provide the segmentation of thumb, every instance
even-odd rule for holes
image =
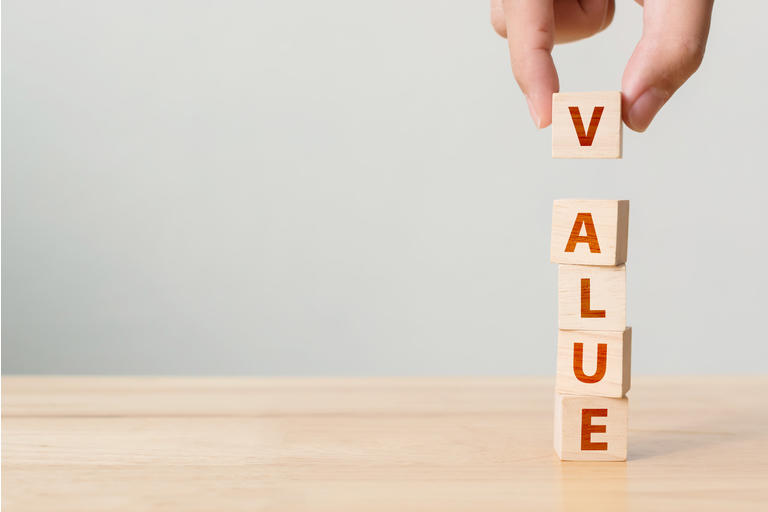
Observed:
[[[642,132],[647,128],[656,114],[680,86],[698,69],[703,57],[709,30],[713,0],[644,0],[644,22],[643,35],[627,65],[622,81],[624,122],[633,130]]]

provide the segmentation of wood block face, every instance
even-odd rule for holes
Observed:
[[[607,92],[557,93],[553,94],[552,103],[552,158],[622,158],[622,141],[621,94],[618,90]]]
[[[561,460],[587,460],[620,461],[626,460],[628,423],[628,398],[617,398],[582,396],[555,394],[555,407],[554,442],[555,450]]]
[[[557,357],[556,392],[563,394],[616,397],[623,397],[630,388],[631,340],[631,328],[627,328],[624,332],[604,331],[559,331]]]
[[[567,199],[565,200],[555,200],[553,206],[550,260],[556,263],[590,265],[616,266],[626,262],[627,254],[629,200],[589,200]]]
[[[626,326],[626,270],[624,265],[609,267],[574,265],[559,265],[558,287],[559,313],[559,330],[624,331]]]

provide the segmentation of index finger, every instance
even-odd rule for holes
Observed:
[[[551,54],[554,45],[555,33],[554,4],[553,0],[503,0],[508,44],[512,68],[516,80],[526,97],[531,114],[537,128],[543,128],[551,123],[552,112],[551,108],[552,94],[559,90],[559,82],[555,66]]]

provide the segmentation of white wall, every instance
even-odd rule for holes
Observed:
[[[7,373],[355,374],[554,374],[556,333],[556,267],[548,262],[550,210],[554,197],[630,198],[629,317],[634,330],[633,373],[764,373],[768,356],[764,320],[768,303],[766,167],[766,2],[717,2],[707,57],[700,72],[678,93],[645,135],[626,131],[623,161],[555,161],[550,158],[550,131],[536,132],[509,70],[505,44],[489,27],[487,2],[231,1],[8,1],[3,2],[3,247],[2,370]],[[614,25],[595,39],[555,49],[563,90],[618,89],[624,65],[640,32],[641,9],[630,1],[619,1]]]

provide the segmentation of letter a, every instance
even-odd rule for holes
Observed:
[[[595,383],[600,381],[604,376],[606,372],[607,354],[607,343],[598,343],[597,350],[597,363],[595,373],[588,377],[583,370],[583,343],[574,343],[573,358],[573,367],[576,378],[583,383]]]
[[[606,318],[606,310],[591,310],[591,295],[590,278],[581,278],[581,318]]]
[[[603,106],[595,106],[592,115],[587,133],[585,133],[584,127],[579,108],[576,106],[570,106],[569,111],[581,146],[591,146],[593,142],[604,108]]]
[[[601,252],[593,220],[591,213],[578,213],[566,246],[565,252],[574,252],[577,243],[587,243],[591,253],[599,253]],[[582,226],[584,226],[586,233],[585,237],[580,235]]]

